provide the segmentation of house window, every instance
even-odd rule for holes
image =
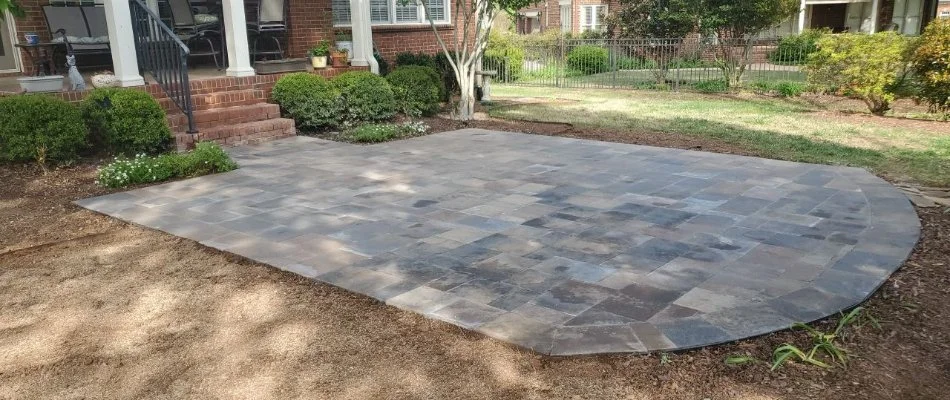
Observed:
[[[426,1],[431,18],[437,23],[448,23],[449,7],[448,0],[421,0],[403,5],[401,0],[370,0],[370,8],[371,24],[377,25],[419,24],[426,23],[425,10],[421,1]],[[333,21],[335,26],[347,26],[351,24],[350,0],[332,0]]]
[[[601,31],[603,28],[603,18],[606,13],[607,5],[585,5],[581,7],[581,12],[580,29],[582,32],[587,31]]]
[[[941,11],[940,16],[942,18],[950,18],[950,10],[943,10],[945,11]]]
[[[565,5],[560,5],[560,13],[561,31],[565,33],[572,31],[572,8],[570,4]]]

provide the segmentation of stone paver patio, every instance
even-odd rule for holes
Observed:
[[[478,130],[464,130],[373,146],[359,146],[300,137],[232,150],[240,170],[78,201],[82,206],[373,297],[390,304],[545,353],[557,355],[685,349],[735,340],[786,328],[793,322],[815,320],[862,302],[904,261],[919,237],[919,221],[909,201],[893,186],[861,169],[815,165],[682,150]]]

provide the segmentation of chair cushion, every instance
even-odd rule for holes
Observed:
[[[218,22],[218,16],[213,14],[194,14],[194,19],[196,24],[200,25],[205,24],[209,24]]]
[[[67,35],[67,38],[70,44],[106,44],[110,42],[108,36],[84,37],[71,36]],[[63,36],[57,36],[50,41],[53,43],[63,43],[64,41]]]

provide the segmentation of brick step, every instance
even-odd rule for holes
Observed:
[[[282,118],[273,118],[265,120],[218,126],[202,130],[196,135],[192,135],[182,132],[176,133],[176,143],[179,149],[182,150],[193,147],[195,140],[206,141],[212,141],[222,145],[234,146],[239,145],[254,144],[296,135],[295,123],[292,119]]]
[[[280,117],[280,109],[278,105],[267,103],[255,103],[257,104],[235,106],[195,111],[194,116],[196,128],[200,131],[220,126],[267,120]],[[168,115],[168,122],[173,132],[183,132],[187,130],[187,119],[185,115],[179,111]]]
[[[191,94],[193,110],[206,110],[229,107],[261,103],[266,101],[266,94],[264,90],[258,89],[245,89],[241,90],[232,90],[221,92],[198,94]],[[174,113],[179,112],[179,107],[169,98],[165,97],[158,99],[161,106],[169,113]]]

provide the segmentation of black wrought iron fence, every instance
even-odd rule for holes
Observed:
[[[483,69],[498,71],[497,79],[500,83],[516,85],[576,88],[595,88],[704,89],[711,86],[753,85],[757,82],[777,82],[782,81],[805,82],[804,64],[811,48],[781,45],[777,39],[748,41],[739,40],[721,41],[677,38],[679,39],[560,39],[549,43],[535,41],[522,44],[523,56],[487,57],[483,59]]]

